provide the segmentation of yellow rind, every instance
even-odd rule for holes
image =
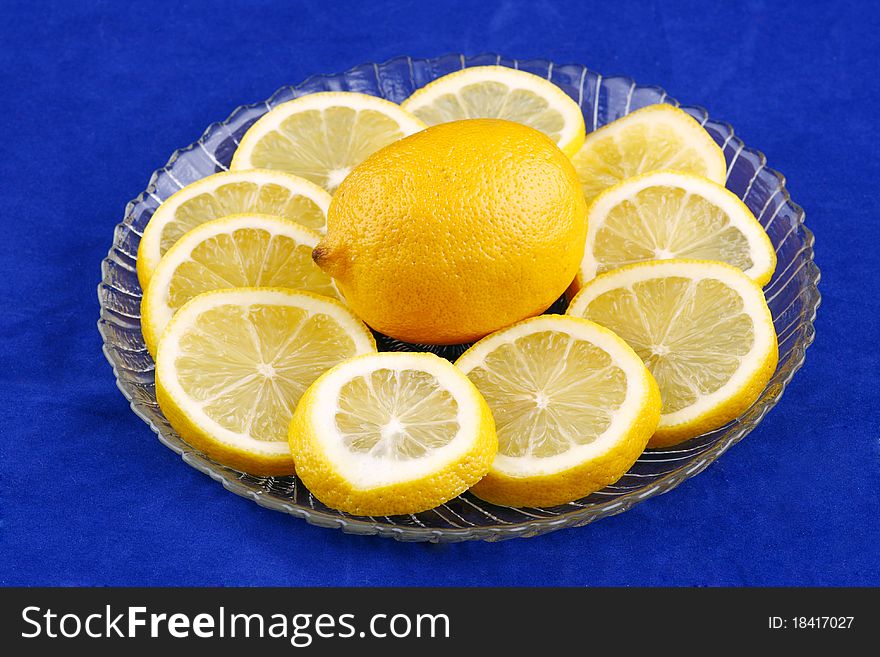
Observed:
[[[652,117],[665,114],[683,130],[687,132],[699,146],[709,169],[706,173],[706,177],[719,184],[724,185],[726,181],[727,169],[726,159],[723,151],[705,129],[691,115],[677,107],[663,103],[659,103],[640,108],[587,134],[582,147],[571,157],[580,177],[579,154],[593,147],[593,144],[609,136],[613,138],[615,132],[627,129],[630,125],[649,120],[656,120]],[[593,200],[595,197],[588,199],[588,203]]]
[[[649,442],[648,448],[658,448],[673,446],[718,428],[737,418],[752,406],[764,390],[775,372],[778,364],[778,340],[774,331],[774,339],[770,348],[764,356],[752,377],[720,406],[690,421],[669,426],[659,427]],[[772,316],[767,308],[767,319],[772,325]]]
[[[463,383],[468,385],[478,403],[479,412],[477,435],[473,437],[472,446],[460,459],[448,467],[421,478],[376,488],[364,489],[355,487],[341,475],[314,438],[317,432],[316,414],[327,410],[317,408],[314,400],[324,380],[333,372],[360,358],[375,357],[370,355],[357,357],[341,363],[319,377],[306,391],[297,406],[289,428],[289,442],[297,474],[313,495],[327,506],[355,515],[378,516],[413,514],[431,509],[450,500],[464,492],[486,474],[497,450],[497,441],[494,420],[487,404],[471,381],[459,373]],[[428,353],[411,355],[428,358],[438,358]]]
[[[645,403],[645,411],[620,442],[617,450],[606,453],[563,472],[537,477],[517,478],[491,470],[488,474],[470,490],[477,496],[491,503],[510,506],[546,507],[564,504],[584,497],[617,481],[625,474],[641,455],[654,431],[660,416],[660,395],[656,383],[648,373],[651,381],[649,396]]]
[[[290,116],[294,114],[299,106],[313,102],[318,96],[322,100],[340,100],[343,106],[349,106],[344,104],[344,99],[359,99],[371,105],[383,107],[386,115],[396,120],[406,136],[427,127],[425,123],[405,110],[398,104],[380,97],[357,92],[335,91],[328,91],[304,95],[292,100],[282,103],[271,109],[253,124],[245,133],[241,139],[230,164],[230,170],[233,171],[253,168],[251,157],[254,147],[265,134],[265,127],[275,121],[277,116],[283,114]]]
[[[197,180],[176,192],[160,204],[145,227],[139,243],[136,264],[136,271],[139,283],[143,291],[147,290],[150,279],[161,258],[155,258],[146,247],[158,239],[158,234],[164,226],[173,216],[164,217],[176,206],[176,199],[192,192],[192,186],[208,186],[217,179],[238,177],[246,173],[244,169],[240,171],[225,171],[213,174]],[[276,177],[291,178],[294,186],[308,189],[308,194],[297,193],[308,198],[324,209],[324,215],[329,206],[330,196],[324,189],[312,182],[288,172],[268,169],[249,169],[259,175],[269,175]]]
[[[485,81],[491,81],[496,79],[511,78],[515,79],[526,75],[531,79],[530,83],[541,88],[544,99],[551,103],[562,115],[576,121],[575,135],[567,141],[557,145],[567,156],[573,157],[583,145],[586,133],[583,114],[578,104],[559,87],[547,79],[525,71],[502,66],[491,66],[468,67],[443,76],[418,89],[400,104],[403,109],[415,115],[412,108],[428,94],[433,93],[464,76],[472,77],[478,72],[484,72],[486,76]],[[470,117],[473,118],[504,118],[500,117]]]
[[[160,372],[164,372],[164,362],[163,343],[174,330],[178,315],[188,306],[209,295],[221,295],[231,290],[217,290],[198,295],[184,305],[166,327],[159,341],[156,358],[156,396],[160,409],[176,432],[190,445],[225,466],[257,476],[282,476],[294,473],[294,464],[292,456],[287,452],[282,454],[264,453],[243,450],[213,437],[205,428],[200,426],[189,417],[183,409],[181,403],[170,393],[160,377]],[[337,305],[355,318],[348,309],[336,300],[309,292],[291,290],[284,288],[236,288],[234,292],[269,290],[282,292],[291,295],[302,295],[322,300]],[[376,348],[375,339],[367,327],[359,320],[352,326],[359,326],[374,351]]]
[[[156,397],[161,410],[175,431],[189,444],[202,452],[210,458],[228,467],[257,476],[286,476],[294,473],[294,463],[291,455],[260,454],[243,451],[213,439],[188,418],[157,378],[156,385]]]
[[[437,125],[385,147],[357,166],[339,186],[328,212],[328,231],[312,254],[317,264],[334,278],[347,303],[369,326],[386,335],[415,344],[459,344],[472,342],[511,323],[544,312],[568,287],[581,265],[586,234],[586,206],[574,166],[546,134],[521,124],[500,119],[470,119]]]
[[[640,383],[646,392],[641,404],[642,409],[635,421],[619,439],[610,450],[565,470],[545,475],[516,477],[492,467],[487,475],[471,488],[471,492],[480,498],[494,504],[516,507],[544,507],[560,505],[580,499],[617,481],[623,476],[641,455],[658,424],[660,418],[661,400],[658,385],[646,367],[642,366],[643,374]],[[641,365],[639,357],[625,341],[608,329],[594,322],[582,318],[566,316],[566,319],[576,319],[610,336]],[[481,343],[492,338],[493,334],[476,343],[459,357],[460,361],[479,347]],[[503,331],[547,317],[543,316],[517,322]]]
[[[570,300],[569,311],[573,310],[578,302],[578,298],[587,293],[591,285],[600,280],[635,268],[649,268],[659,263],[667,266],[684,263],[705,264],[722,267],[734,272],[764,301],[762,310],[763,322],[770,327],[771,342],[765,353],[760,355],[756,366],[744,384],[711,409],[687,421],[664,426],[662,414],[656,431],[648,443],[648,448],[662,448],[676,445],[716,429],[737,418],[756,402],[772,377],[778,364],[778,338],[773,327],[773,318],[764,298],[763,291],[758,283],[748,277],[739,269],[726,263],[715,261],[676,259],[674,260],[648,261],[627,265],[598,276],[591,281]]]
[[[719,192],[724,194],[732,203],[738,207],[746,223],[751,224],[752,232],[761,242],[761,246],[769,259],[767,267],[757,273],[750,276],[761,288],[771,280],[777,266],[777,258],[774,246],[765,230],[749,208],[739,197],[721,184],[693,173],[670,170],[658,170],[644,173],[623,180],[599,193],[588,205],[587,218],[588,227],[596,223],[593,211],[600,203],[602,199],[624,188],[651,176],[667,173],[673,173],[679,176],[691,178],[706,182],[717,187]],[[566,292],[566,296],[570,299],[591,280],[586,278],[581,267],[574,280]],[[589,239],[585,248],[590,248]]]
[[[241,217],[255,217],[267,219],[292,226],[295,231],[300,231],[306,234],[317,244],[321,237],[318,233],[300,224],[280,217],[255,213],[237,213],[200,224],[184,235],[169,249],[160,261],[158,267],[152,270],[151,281],[173,260],[177,253],[188,246],[188,242],[194,235],[209,231],[212,227],[236,221]],[[161,332],[157,327],[153,315],[152,307],[159,302],[156,297],[161,293],[152,283],[147,286],[141,299],[140,309],[141,315],[141,329],[148,352],[155,357],[158,343]]]

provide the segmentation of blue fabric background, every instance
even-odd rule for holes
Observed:
[[[51,3],[4,0],[0,30],[0,91],[4,149],[0,155],[0,355],[0,583],[34,585],[484,585],[880,585],[880,475],[877,344],[880,162],[877,144],[880,13],[875,2],[507,2],[118,2],[91,0]],[[706,105],[713,117],[730,121],[747,144],[765,151],[772,166],[786,173],[793,198],[805,207],[823,274],[816,343],[781,402],[752,434],[702,474],[622,515],[581,528],[497,544],[413,545],[319,529],[238,498],[180,461],[130,412],[101,353],[96,329],[98,268],[126,202],[145,188],[150,173],[238,104],[261,100],[286,83],[394,56],[489,52],[586,64],[597,71],[659,85],[684,102]]]

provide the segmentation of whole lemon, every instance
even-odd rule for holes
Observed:
[[[468,343],[517,321],[543,312],[564,292],[576,274],[583,255],[586,231],[586,206],[577,175],[567,156],[543,133],[515,122],[489,119],[471,119],[438,125],[393,143],[370,156],[347,176],[334,196],[328,212],[327,233],[312,253],[318,265],[334,277],[349,306],[373,329],[402,341],[432,344]]]

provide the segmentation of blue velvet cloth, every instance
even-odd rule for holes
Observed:
[[[880,169],[877,144],[880,12],[873,2],[554,2],[196,2],[5,2],[0,29],[0,91],[4,146],[0,156],[0,328],[2,431],[0,442],[0,585],[880,585],[878,350],[880,215],[877,193]],[[791,194],[806,210],[823,276],[816,342],[781,401],[755,431],[702,474],[622,515],[534,539],[443,546],[408,544],[320,529],[245,501],[179,461],[129,409],[103,356],[96,323],[99,267],[127,201],[145,188],[150,173],[238,104],[253,102],[310,75],[404,54],[419,56],[487,51],[519,58],[544,57],[663,86],[678,100],[706,106],[714,117],[730,121],[748,145],[764,150],[771,166],[786,174]]]

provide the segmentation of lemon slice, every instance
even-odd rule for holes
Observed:
[[[160,335],[175,312],[194,296],[213,290],[237,287],[281,287],[305,290],[332,297],[338,297],[333,281],[312,260],[311,252],[321,238],[318,234],[292,222],[268,215],[241,214],[205,223],[186,234],[166,253],[153,275],[141,305],[142,328],[147,348],[153,355]]]
[[[737,267],[762,286],[771,280],[776,264],[776,254],[769,237],[748,208],[738,197],[723,187],[707,179],[691,174],[666,171],[644,174],[624,181],[602,192],[588,208],[588,234],[584,257],[575,285],[576,289],[599,274],[627,264],[655,259],[683,258],[722,261]]]
[[[512,506],[553,506],[579,499],[618,480],[638,458],[656,428],[660,413],[660,398],[656,383],[637,355],[623,340],[598,324],[571,317],[547,315],[522,321],[480,340],[460,357],[456,364],[471,379],[486,399],[495,418],[499,444],[498,453],[487,476],[472,488],[473,493],[489,502]]]
[[[430,126],[469,118],[497,118],[521,123],[545,133],[570,157],[577,152],[584,140],[585,129],[583,115],[577,103],[560,88],[548,80],[524,71],[498,66],[483,66],[467,68],[442,77],[415,91],[401,106]]]
[[[231,170],[266,168],[287,171],[312,181],[330,192],[334,191],[351,170],[374,152],[399,139],[424,129],[426,125],[394,103],[377,97],[351,92],[322,92],[304,96],[279,105],[260,118],[244,135],[231,163]]]
[[[572,159],[580,178],[585,196],[588,202],[603,190],[629,177],[657,170],[669,169],[700,175],[720,184],[726,182],[726,160],[722,150],[696,120],[682,110],[668,104],[656,104],[637,110],[587,135],[582,147]]]
[[[204,222],[234,214],[249,212],[275,215],[294,221],[322,234],[326,227],[326,216],[331,198],[327,192],[309,181],[280,171],[259,170],[218,173],[199,180],[181,189],[160,205],[147,224],[140,242],[137,259],[137,273],[142,289],[146,290],[151,276],[162,256],[184,234]]]
[[[316,497],[328,506],[357,515],[384,515],[412,514],[431,509],[464,492],[487,472],[497,449],[494,422],[486,403],[471,382],[448,361],[427,353],[385,353],[357,358],[341,364],[324,374],[308,389],[298,405],[288,433],[297,474]]]
[[[156,364],[156,394],[159,405],[173,428],[190,444],[222,464],[255,475],[285,475],[295,471],[287,442],[287,429],[295,407],[305,389],[326,370],[345,359],[377,350],[369,329],[339,302],[311,293],[280,288],[241,288],[209,292],[195,297],[176,313],[159,341]]]
[[[660,388],[663,404],[660,423],[649,447],[673,445],[717,428],[738,417],[755,402],[775,370],[778,358],[777,341],[772,318],[760,287],[740,270],[725,263],[691,260],[647,261],[623,267],[594,278],[574,297],[567,314],[592,320],[615,331],[638,353],[653,374]]]

